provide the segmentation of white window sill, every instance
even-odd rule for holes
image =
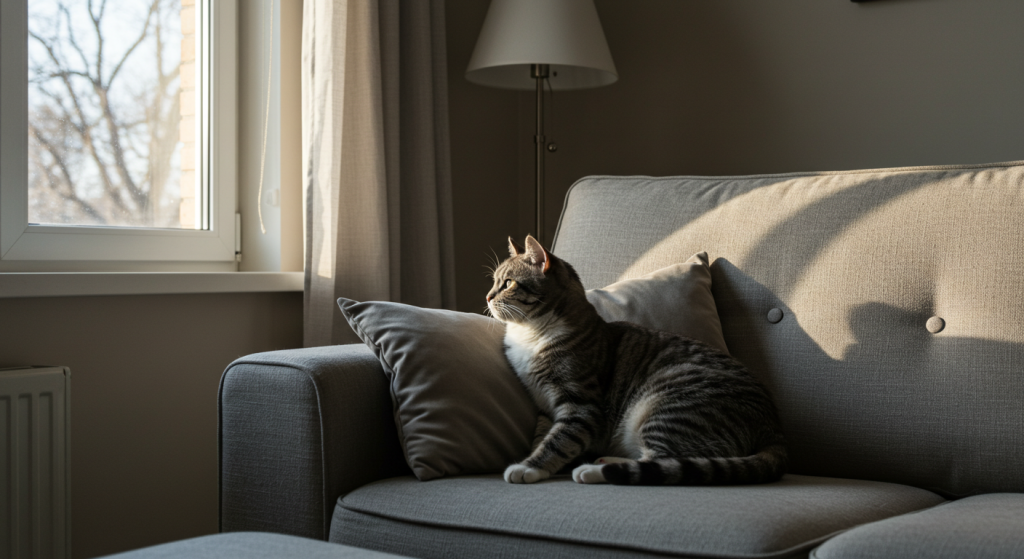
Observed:
[[[174,294],[199,293],[284,292],[304,291],[304,274],[300,272],[88,272],[49,273],[30,272],[26,273],[0,273],[0,298],[72,296]]]

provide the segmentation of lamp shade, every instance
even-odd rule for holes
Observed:
[[[532,64],[550,64],[550,82],[553,89],[562,90],[598,87],[614,83],[618,77],[593,0],[492,0],[466,74],[467,80],[481,85],[510,89],[534,89],[537,83],[529,71]]]

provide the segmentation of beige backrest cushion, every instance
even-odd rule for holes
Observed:
[[[576,182],[567,198],[552,252],[573,264],[588,288],[640,276],[706,249],[712,261],[713,290],[728,349],[766,382],[775,395],[790,444],[793,472],[908,483],[953,495],[1024,490],[1024,165],[1010,164],[733,177],[589,177]],[[945,328],[934,334],[925,325],[932,316],[943,318]]]

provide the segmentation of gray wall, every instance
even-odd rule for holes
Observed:
[[[255,293],[245,294],[130,296],[0,299],[0,368],[33,364],[66,365],[72,370],[71,394],[72,532],[73,557],[85,558],[218,531],[217,388],[221,372],[233,359],[254,352],[302,346],[302,293]]]
[[[523,236],[530,231],[521,224],[518,214],[520,203],[517,148],[519,149],[517,93],[477,86],[464,79],[464,74],[489,3],[478,0],[446,0],[446,11],[451,150],[453,181],[453,204],[456,263],[457,305],[460,310],[479,313],[484,307],[484,297],[489,287],[484,266],[493,263],[494,255],[508,255],[502,241],[509,235]]]
[[[597,6],[621,80],[604,88],[555,94],[548,135],[560,148],[547,158],[547,228],[553,231],[567,188],[577,179],[588,174],[743,174],[1005,161],[1024,158],[1024,3],[1016,0],[879,0],[861,5],[844,0],[789,0],[774,2],[743,0],[596,0]],[[470,85],[463,76],[486,9],[479,0],[448,0],[453,169],[456,201],[459,307],[475,312],[488,284],[479,274],[490,247],[502,252],[507,234],[522,235],[532,227],[532,96]],[[514,118],[518,137],[509,141],[508,132]]]

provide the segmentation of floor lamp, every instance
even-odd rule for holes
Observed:
[[[545,79],[553,90],[560,91],[598,87],[614,83],[618,77],[593,0],[492,0],[466,73],[467,80],[481,85],[509,89],[536,91],[535,175],[536,199],[535,237],[544,244],[544,159],[547,142],[544,133],[544,117],[543,98]]]

